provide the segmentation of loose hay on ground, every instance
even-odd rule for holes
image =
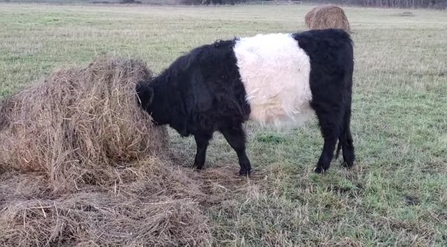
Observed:
[[[188,178],[181,172],[169,167],[163,168],[156,164],[150,164],[145,176],[136,181],[116,187],[103,188],[96,186],[85,188],[78,192],[64,194],[50,193],[37,193],[34,197],[29,191],[39,192],[44,191],[46,187],[41,177],[20,175],[11,177],[2,183],[2,187],[7,186],[11,189],[7,195],[0,194],[6,200],[0,201],[0,246],[142,246],[207,246],[211,240],[211,233],[207,217],[203,214],[198,202],[202,195],[193,181]],[[21,184],[17,189],[13,189],[17,183]]]
[[[348,32],[352,32],[351,31],[350,25],[346,15],[342,8],[335,5],[327,4],[329,5],[323,5],[314,7],[313,9],[306,14],[305,18],[305,22],[306,26],[310,29],[326,29],[333,28],[342,29]]]

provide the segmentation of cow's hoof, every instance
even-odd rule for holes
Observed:
[[[323,174],[325,171],[325,169],[321,167],[318,166],[314,168],[314,172],[318,174]]]

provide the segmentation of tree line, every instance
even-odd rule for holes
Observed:
[[[382,7],[405,8],[422,8],[447,9],[447,0],[308,0],[267,0],[180,0],[184,4],[209,5],[221,5],[228,4],[232,5],[241,3],[245,3],[268,2],[293,2],[311,3],[318,4],[341,4],[362,6],[373,7]]]
[[[314,0],[308,2],[319,3],[327,3],[342,4],[355,5],[371,7],[382,7],[403,8],[427,8],[446,9],[447,5],[447,0],[329,0],[331,1],[325,0]]]

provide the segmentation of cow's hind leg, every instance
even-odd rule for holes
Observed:
[[[239,175],[250,175],[251,169],[251,165],[249,160],[246,154],[246,137],[244,129],[243,131],[242,123],[234,126],[227,126],[220,129],[221,132],[224,136],[227,141],[230,145],[236,152],[238,157],[240,168]]]
[[[353,143],[353,139],[350,130],[348,129],[345,133],[341,135],[340,140],[342,148],[343,156],[343,161],[342,166],[347,167],[345,168],[350,168],[354,165],[355,155]]]
[[[354,165],[355,155],[353,141],[350,128],[350,122],[351,114],[350,107],[348,107],[344,115],[343,124],[343,130],[341,134],[339,139],[343,154],[343,161],[342,165],[345,167],[349,168],[353,166]]]
[[[329,169],[331,161],[334,156],[334,150],[341,133],[342,123],[341,125],[342,119],[341,114],[335,111],[333,112],[328,112],[324,110],[321,110],[317,108],[316,113],[319,121],[320,127],[324,141],[323,149],[316,167],[314,171],[317,173],[322,173]]]

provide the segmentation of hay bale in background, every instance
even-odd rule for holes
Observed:
[[[139,80],[151,78],[152,74],[141,61],[101,57],[85,68],[76,68],[57,71],[42,81],[4,100],[0,108],[1,118],[0,125],[0,170],[16,169],[24,172],[33,171],[45,174],[55,190],[73,190],[85,184],[96,184],[109,185],[119,178],[115,168],[129,165],[136,160],[149,155],[153,158],[159,158],[161,163],[166,154],[168,136],[165,128],[156,128],[151,124],[150,116],[139,108],[136,103],[135,85]]]
[[[306,26],[310,29],[329,29],[331,28],[342,29],[350,33],[351,31],[349,22],[342,8],[335,5],[321,5],[314,8],[306,14],[305,19]]]
[[[310,28],[312,21],[316,11],[321,7],[326,5],[321,5],[323,6],[317,6],[311,9],[305,16],[305,23],[308,28]]]

